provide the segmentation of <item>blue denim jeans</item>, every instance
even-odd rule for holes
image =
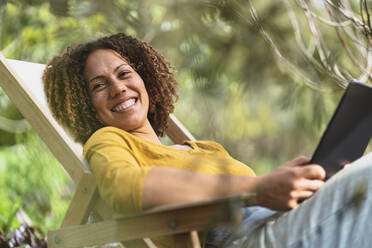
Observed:
[[[328,180],[322,188],[298,207],[288,212],[277,212],[261,207],[248,207],[243,210],[243,221],[239,227],[233,228],[217,227],[209,233],[207,239],[207,246],[214,247],[235,248],[240,247],[261,248],[303,248],[307,247],[324,248],[363,248],[372,247],[372,152],[350,165]]]

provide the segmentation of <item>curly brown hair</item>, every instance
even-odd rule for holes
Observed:
[[[100,49],[112,49],[121,55],[133,68],[142,78],[149,96],[149,105],[148,118],[157,135],[163,136],[166,129],[169,114],[173,112],[175,100],[179,97],[176,92],[177,82],[172,72],[173,68],[167,60],[147,43],[131,36],[121,33],[104,37],[97,40],[78,45],[75,48],[69,47],[63,55],[54,57],[49,63],[46,68],[43,75],[44,90],[46,94],[48,103],[54,116],[60,124],[67,128],[76,141],[80,143],[85,143],[90,136],[98,129],[105,125],[98,119],[89,94],[87,83],[84,77],[84,70],[86,61],[89,55],[94,51]]]

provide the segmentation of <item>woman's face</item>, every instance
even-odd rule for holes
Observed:
[[[101,49],[93,52],[88,56],[85,67],[84,76],[87,82],[93,105],[96,110],[98,118],[106,125],[117,127],[129,132],[133,132],[142,131],[143,128],[149,128],[150,126],[147,116],[149,104],[149,98],[143,80],[129,64],[126,60],[113,50],[105,49]]]

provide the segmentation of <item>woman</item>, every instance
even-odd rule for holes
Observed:
[[[146,43],[124,34],[117,34],[68,49],[66,53],[52,60],[45,71],[43,79],[49,104],[57,120],[69,130],[77,141],[84,144],[84,153],[96,177],[101,196],[117,211],[127,213],[134,212],[160,205],[185,202],[250,192],[256,194],[254,202],[258,207],[245,208],[245,219],[238,234],[232,235],[229,230],[218,228],[209,234],[208,242],[213,245],[227,247],[241,246],[260,247],[313,247],[319,243],[323,247],[339,247],[338,243],[362,247],[369,241],[367,230],[372,230],[372,226],[366,221],[371,200],[369,179],[372,172],[372,159],[370,155],[356,162],[362,164],[345,170],[334,177],[324,186],[325,171],[319,165],[309,164],[309,159],[301,157],[282,165],[272,172],[264,176],[255,176],[251,169],[233,158],[217,143],[204,141],[192,142],[188,141],[181,145],[169,147],[161,144],[158,136],[162,136],[166,128],[168,115],[173,111],[173,105],[177,95],[175,90],[177,83],[165,58]],[[174,247],[173,240],[169,237],[154,240],[159,247]],[[361,239],[348,238],[351,228],[359,228]],[[354,196],[361,193],[363,200],[353,205]],[[310,198],[298,207],[298,201]],[[291,210],[284,213],[271,210]],[[325,204],[330,208],[324,209]],[[316,196],[310,197],[316,192]]]

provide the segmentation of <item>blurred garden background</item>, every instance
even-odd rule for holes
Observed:
[[[225,146],[232,156],[252,167],[259,174],[264,174],[286,161],[301,154],[311,156],[348,80],[354,79],[370,83],[370,39],[371,34],[367,1],[285,0],[276,1],[264,0],[199,0],[102,0],[0,0],[0,49],[6,58],[42,63],[46,63],[55,55],[62,53],[68,47],[109,34],[124,32],[145,40],[162,53],[176,68],[180,95],[175,114],[194,135],[198,139],[218,141]],[[45,232],[60,225],[75,188],[54,157],[4,93],[0,89],[0,223],[7,223],[9,230],[20,225],[14,215],[20,208],[31,218],[32,222]]]

